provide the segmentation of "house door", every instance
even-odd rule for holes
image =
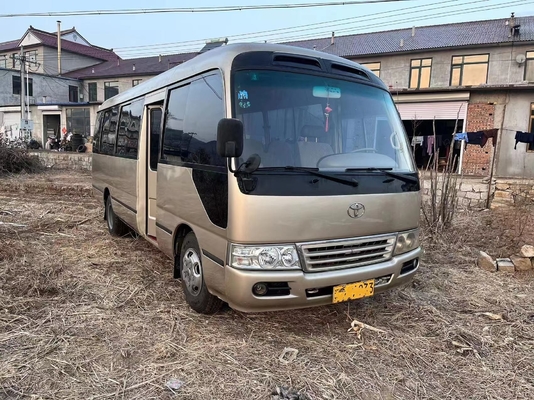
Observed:
[[[53,137],[60,139],[60,115],[43,115],[44,123],[43,141],[46,142],[48,136]]]
[[[154,238],[156,237],[157,185],[157,167],[159,155],[159,149],[161,132],[162,112],[162,106],[148,106],[148,131],[147,178],[147,235]]]

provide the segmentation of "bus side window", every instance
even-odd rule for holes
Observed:
[[[184,149],[187,149],[187,154],[184,154],[184,161],[190,163],[221,167],[226,167],[226,161],[218,155],[216,150],[217,136],[217,127],[220,119],[224,118],[223,89],[222,75],[219,73],[207,76],[193,82],[190,89],[187,104],[184,126]]]
[[[151,170],[156,171],[157,169],[159,151],[160,137],[161,126],[162,110],[161,108],[150,109],[150,166]]]
[[[138,151],[138,142],[143,110],[143,100],[141,99],[131,104],[122,107],[119,125],[117,144],[117,155],[127,158],[137,159]]]
[[[102,119],[101,132],[101,141],[100,152],[103,154],[109,155],[113,154],[114,143],[110,141],[109,135],[110,125],[110,121],[111,111],[107,110],[103,115]]]
[[[100,153],[100,147],[102,128],[102,123],[104,114],[103,112],[99,112],[97,116],[94,133],[93,140],[93,144],[92,151],[97,154]]]
[[[163,132],[162,159],[174,162],[182,162],[184,155],[184,121],[189,89],[189,85],[173,89],[169,93],[169,97],[165,120],[165,124]]]

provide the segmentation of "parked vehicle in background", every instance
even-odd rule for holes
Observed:
[[[121,236],[132,228],[173,260],[175,277],[181,279],[187,303],[198,313],[215,313],[225,301],[233,308],[246,312],[280,310],[322,305],[367,297],[410,281],[418,268],[420,252],[419,237],[420,185],[404,129],[388,88],[373,73],[358,64],[320,52],[279,45],[263,44],[236,44],[212,50],[106,101],[99,109],[93,145],[93,183],[95,195],[105,204],[105,217],[110,233]]]

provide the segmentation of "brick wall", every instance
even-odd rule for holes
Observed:
[[[483,148],[478,145],[468,145],[463,157],[463,163],[462,172],[467,175],[490,176],[491,159],[493,152],[492,140],[489,140]],[[491,104],[483,103],[468,104],[467,121],[466,131],[470,132],[494,128],[494,118],[495,106]]]

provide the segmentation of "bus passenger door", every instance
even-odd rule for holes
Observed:
[[[148,111],[149,116],[148,121],[148,147],[147,180],[147,235],[154,238],[156,237],[157,185],[157,169],[159,150],[162,115],[162,106],[149,106]]]

